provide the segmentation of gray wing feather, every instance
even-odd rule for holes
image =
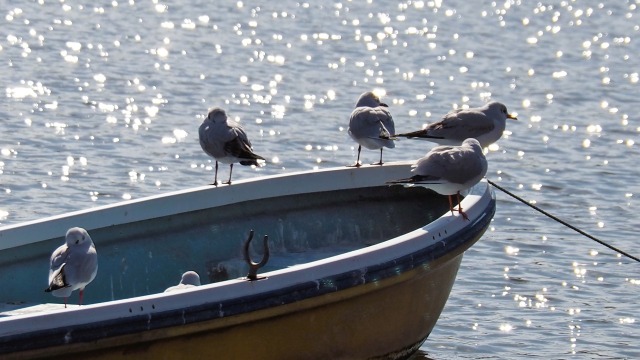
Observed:
[[[389,111],[384,107],[378,107],[374,108],[368,107],[359,107],[354,109],[351,115],[349,125],[349,132],[352,133],[355,138],[379,138],[382,133],[395,134],[395,125],[392,117]]]
[[[264,158],[254,153],[248,140],[239,136],[224,144],[224,148],[226,153],[230,155],[240,159],[255,160],[259,159],[261,160],[265,160]],[[246,164],[242,163],[246,161],[241,161],[241,165],[252,165],[250,164],[259,165],[254,161],[250,161]]]
[[[482,134],[489,132],[495,128],[494,122],[483,113],[479,111],[469,110],[460,110],[451,112],[444,116],[441,121],[429,125],[424,129],[432,136],[454,139],[462,141],[467,138],[475,138]]]
[[[62,265],[66,260],[70,252],[68,247],[66,245],[62,245],[55,250],[52,254],[50,260],[50,269],[52,270],[56,270],[62,266]]]
[[[468,179],[470,174],[478,174],[482,172],[482,164],[476,161],[465,161],[466,156],[475,156],[472,150],[458,147],[446,146],[438,146],[418,161],[414,170],[418,175],[428,176],[434,180],[441,180],[454,183],[465,183]]]

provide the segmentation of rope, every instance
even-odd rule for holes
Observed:
[[[640,262],[640,259],[625,252],[593,236],[570,224],[549,213],[530,203],[516,195],[512,193],[488,179],[487,178],[488,183],[508,195],[523,203],[552,219],[590,239],[595,241],[602,245],[623,255],[637,262]]]

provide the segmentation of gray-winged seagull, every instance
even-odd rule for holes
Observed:
[[[411,171],[416,174],[412,177],[388,182],[388,184],[419,185],[429,188],[443,195],[448,195],[450,208],[453,215],[454,208],[452,201],[452,195],[456,194],[458,203],[458,211],[464,219],[468,219],[460,204],[460,191],[467,189],[475,185],[487,174],[487,161],[479,142],[474,138],[465,139],[460,146],[437,146],[432,149],[422,158],[418,160]]]
[[[509,113],[505,105],[498,102],[491,102],[481,107],[465,109],[460,109],[450,112],[443,117],[440,121],[427,125],[424,129],[408,133],[396,134],[393,136],[419,139],[433,142],[443,145],[460,145],[466,138],[473,138],[477,139],[482,147],[486,147],[500,139],[505,129],[507,119],[517,120],[517,118]]]
[[[254,153],[250,142],[243,128],[236,122],[228,118],[226,112],[220,108],[217,107],[210,110],[207,117],[199,127],[199,141],[204,152],[215,159],[215,172],[213,185],[217,186],[218,162],[230,164],[230,169],[229,180],[225,184],[231,184],[231,178],[233,166],[236,162],[246,166],[254,165],[259,167],[261,162],[265,162],[264,158]]]
[[[75,227],[67,231],[64,244],[57,248],[52,254],[50,259],[49,282],[49,286],[45,291],[50,292],[57,297],[64,297],[65,308],[67,303],[67,299],[75,289],[79,289],[79,304],[82,304],[84,288],[96,277],[98,266],[97,252],[94,244],[86,229]]]
[[[356,104],[356,108],[351,113],[348,132],[352,139],[358,143],[358,154],[356,162],[353,166],[360,167],[360,155],[362,147],[372,150],[380,149],[380,160],[376,165],[382,165],[382,151],[384,147],[391,148],[395,147],[394,141],[390,137],[395,131],[395,127],[393,119],[387,107],[387,104],[381,102],[379,97],[372,92],[365,92],[360,97]]]

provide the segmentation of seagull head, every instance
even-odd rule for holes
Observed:
[[[468,138],[463,141],[462,146],[467,146],[473,148],[473,149],[482,153],[483,150],[481,145],[479,141],[477,139],[473,138]]]
[[[201,284],[199,275],[194,271],[188,271],[183,274],[180,282],[181,284],[185,284],[197,286],[200,286]]]
[[[508,119],[517,120],[517,117],[509,113],[506,106],[499,102],[492,102],[486,105],[487,112],[486,113],[490,116],[497,119]]]
[[[218,107],[215,107],[210,110],[208,114],[207,119],[213,122],[222,122],[226,121],[227,117],[226,112],[222,109]]]
[[[69,229],[66,234],[65,239],[67,246],[71,246],[80,245],[86,242],[92,242],[91,238],[86,230],[82,228],[78,227],[74,227]]]
[[[356,104],[356,107],[377,107],[379,106],[388,107],[388,105],[384,103],[382,103],[378,95],[377,95],[373,92],[369,91],[371,92],[366,92],[361,95]]]

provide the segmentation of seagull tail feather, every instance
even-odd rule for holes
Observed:
[[[434,184],[438,182],[433,181],[433,178],[427,177],[428,176],[417,175],[411,176],[413,177],[387,181],[386,184],[391,184],[389,185],[398,184],[406,185],[419,184],[427,184],[432,183]],[[428,182],[428,180],[431,180],[431,182]]]
[[[415,138],[437,139],[444,139],[444,137],[440,136],[436,136],[428,134],[425,130],[420,130],[416,131],[406,133],[396,134],[392,135],[395,137]]]
[[[50,286],[43,291],[47,292],[51,292],[60,289],[65,288],[70,286],[71,285],[67,283],[64,270],[66,263],[64,263],[55,273],[49,285]]]

